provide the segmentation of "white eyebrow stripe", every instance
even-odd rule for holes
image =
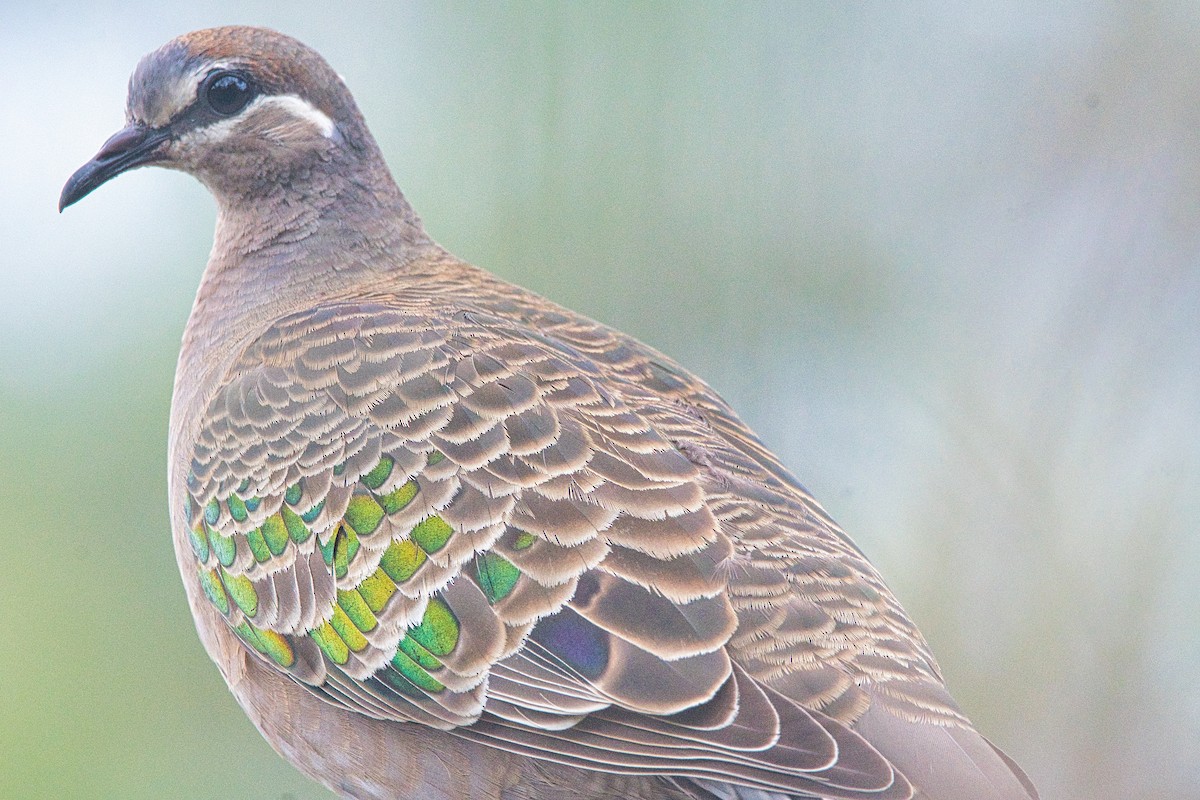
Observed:
[[[200,141],[214,142],[223,140],[259,109],[269,105],[280,109],[294,119],[312,127],[325,138],[333,138],[336,130],[335,125],[330,117],[299,96],[290,95],[261,95],[252,100],[238,115],[190,131],[182,137],[181,141],[194,143]]]
[[[333,138],[335,127],[334,123],[330,117],[307,101],[296,95],[282,95],[260,96],[248,106],[247,111],[259,105],[273,105],[302,120],[306,121],[319,131],[326,138]]]

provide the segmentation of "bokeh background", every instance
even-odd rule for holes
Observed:
[[[1047,800],[1200,798],[1200,13],[1195,2],[740,4],[144,2],[0,5],[0,621],[0,796],[7,798],[258,798],[294,800],[329,797],[274,755],[237,708],[194,638],[167,532],[164,466],[167,416],[176,348],[210,243],[215,206],[194,180],[156,169],[123,176],[59,218],[54,209],[61,184],[122,122],[125,79],[142,53],[189,29],[233,22],[273,25],[318,47],[353,87],[399,181],[437,239],[456,253],[657,345],[720,389],[871,555],[932,642],[952,689],[976,722],[1031,772]]]

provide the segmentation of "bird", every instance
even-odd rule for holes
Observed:
[[[218,208],[213,247],[182,337],[169,426],[169,505],[173,546],[198,637],[246,714],[275,750],[308,776],[345,798],[720,800],[858,799],[1027,800],[1038,792],[1018,765],[977,731],[949,693],[929,645],[862,551],[719,395],[668,355],[461,260],[433,241],[395,182],[345,82],[315,50],[275,30],[232,25],[186,33],[142,58],[129,81],[125,126],[64,184],[60,212],[121,173],[150,164],[190,173],[212,192]]]

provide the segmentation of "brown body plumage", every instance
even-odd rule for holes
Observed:
[[[288,37],[259,29],[225,28],[182,36],[142,61],[131,82],[128,127],[66,186],[67,205],[119,172],[149,162],[186,170],[203,180],[220,203],[216,242],[184,337],[171,422],[170,500],[179,565],[202,641],[245,710],[270,742],[301,770],[347,797],[378,798],[908,798],[1002,800],[1037,797],[1024,775],[974,730],[950,697],[924,640],[868,561],[727,405],[704,383],[647,346],[457,260],[430,240],[394,183],[346,88],[318,55]]]

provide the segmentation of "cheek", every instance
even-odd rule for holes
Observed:
[[[190,172],[198,165],[198,149],[185,139],[172,140],[163,150],[164,159],[160,165],[165,167]]]
[[[301,123],[279,124],[247,119],[226,135],[219,136],[191,134],[174,143],[170,156],[173,167],[192,174],[218,196],[234,195],[257,192],[253,187],[289,181],[292,176],[310,170],[317,162],[326,160],[335,143],[310,127]]]

